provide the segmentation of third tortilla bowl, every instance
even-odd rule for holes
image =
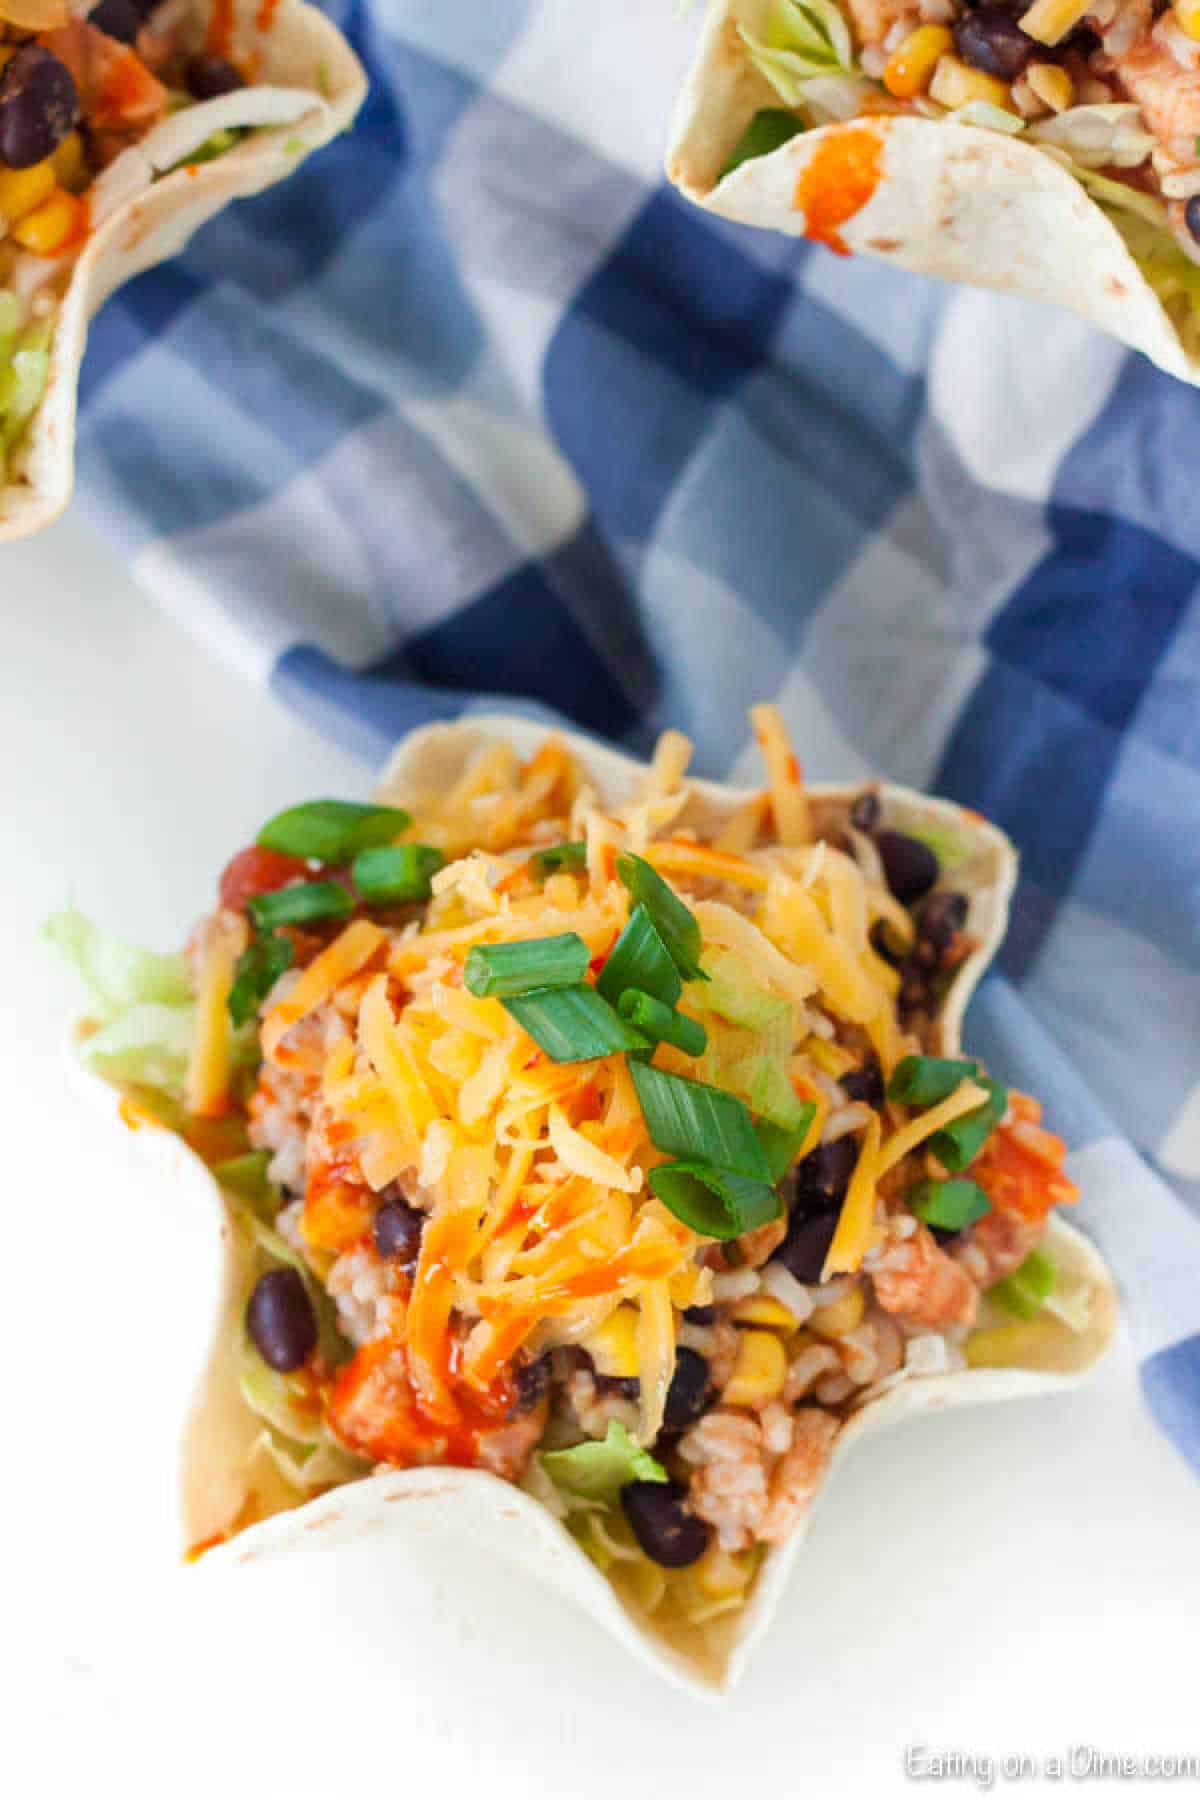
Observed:
[[[1184,380],[1200,381],[1200,8],[1186,0],[1165,9],[1149,0],[916,0],[712,0],[693,70],[677,109],[668,161],[670,177],[691,199],[732,220],[814,238],[837,251],[869,254],[922,273],[1015,292],[1069,307]]]
[[[79,1051],[147,1139],[173,1146],[181,1194],[190,1182],[224,1219],[228,1263],[212,1348],[184,1445],[183,1524],[190,1555],[237,1561],[312,1542],[309,1531],[467,1534],[560,1586],[660,1673],[707,1691],[730,1686],[774,1607],[834,1459],[868,1430],[919,1411],[1064,1386],[1091,1366],[1112,1336],[1116,1299],[1104,1263],[1058,1213],[1077,1197],[1037,1101],[996,1081],[959,1047],[963,1008],[1002,936],[1017,862],[1005,836],[968,810],[891,786],[806,787],[773,708],[753,715],[768,779],[760,791],[688,780],[688,741],[668,732],[649,767],[584,739],[497,717],[419,731],[398,749],[373,805],[317,800],[278,814],[224,870],[218,900],[177,957],[126,949],[71,912],[49,927],[92,990]]]

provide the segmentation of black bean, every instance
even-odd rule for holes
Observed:
[[[256,1281],[247,1306],[246,1319],[247,1330],[260,1355],[269,1366],[281,1372],[291,1371],[300,1367],[316,1347],[318,1334],[316,1314],[306,1286],[298,1271],[289,1266],[270,1270]]]
[[[861,1102],[875,1109],[881,1108],[884,1100],[884,1086],[881,1069],[877,1059],[872,1056],[858,1069],[851,1071],[840,1078],[840,1087],[848,1100]]]
[[[1035,48],[1033,40],[1023,32],[1010,11],[999,5],[982,5],[960,17],[952,28],[956,47],[963,60],[975,67],[1006,81],[1014,81],[1023,71]]]
[[[856,797],[850,809],[850,823],[859,830],[868,835],[872,834],[879,828],[881,821],[881,805],[878,793],[875,789],[868,789]]]
[[[704,1327],[710,1326],[716,1322],[717,1311],[714,1305],[694,1306],[685,1310],[683,1316],[685,1322]]]
[[[1188,200],[1184,209],[1184,216],[1186,225],[1189,232],[1196,241],[1200,242],[1200,195],[1193,195]]]
[[[949,890],[940,890],[929,895],[921,909],[916,928],[916,949],[919,960],[931,966],[937,966],[950,948],[957,934],[965,926],[968,910],[968,901],[964,894]]]
[[[921,1011],[931,1016],[936,1009],[936,1000],[930,972],[915,956],[905,960],[900,969],[900,986],[897,1005],[902,1016]]]
[[[826,1211],[840,1204],[844,1196],[857,1161],[858,1150],[856,1140],[848,1134],[827,1144],[821,1144],[797,1165],[794,1173],[790,1206],[792,1213],[804,1215]]]
[[[622,1506],[638,1544],[648,1557],[664,1568],[682,1568],[696,1562],[706,1549],[709,1541],[709,1528],[703,1521],[683,1509],[684,1489],[677,1483],[637,1481],[624,1486],[620,1495]]]
[[[410,1271],[415,1267],[419,1256],[424,1220],[424,1215],[398,1193],[388,1193],[374,1217],[374,1239],[377,1250],[382,1257],[396,1260],[404,1270]]]
[[[550,1356],[546,1354],[517,1368],[514,1375],[516,1398],[511,1411],[512,1417],[534,1411],[542,1402],[548,1390],[551,1376]]]
[[[239,72],[228,60],[202,52],[189,58],[185,68],[185,80],[189,93],[197,100],[202,101],[216,98],[244,87],[246,82]]]
[[[133,0],[100,0],[100,4],[93,8],[88,17],[88,23],[96,27],[110,37],[122,43],[131,44],[135,41],[143,19],[142,12]]]
[[[899,968],[904,959],[903,947],[893,944],[890,938],[886,921],[879,919],[873,923],[869,933],[869,941],[876,952],[886,963],[895,968]]]
[[[823,1266],[837,1226],[838,1211],[832,1210],[823,1213],[794,1216],[789,1223],[787,1235],[771,1260],[780,1263],[799,1281],[807,1285],[819,1283]]]
[[[936,883],[940,872],[938,860],[932,849],[919,839],[894,831],[886,830],[878,833],[875,840],[889,889],[904,905],[910,905],[925,895]]]
[[[663,1424],[668,1431],[682,1430],[695,1421],[704,1410],[709,1391],[709,1366],[704,1357],[687,1347],[677,1349],[675,1369],[665,1402]]]
[[[80,110],[75,82],[62,60],[37,44],[26,44],[14,54],[0,74],[0,162],[12,168],[27,168],[49,157],[78,122]]]

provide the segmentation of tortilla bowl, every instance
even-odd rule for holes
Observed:
[[[1031,143],[977,126],[910,116],[872,116],[804,131],[778,149],[723,174],[747,126],[758,110],[780,106],[780,96],[750,60],[739,28],[761,32],[772,0],[713,0],[694,62],[672,120],[666,170],[672,182],[697,205],[732,221],[804,237],[818,232],[806,210],[845,183],[848,164],[869,165],[872,179],[861,183],[835,227],[835,246],[942,279],[1002,290],[1070,309],[1185,382],[1200,383],[1200,358],[1186,340],[1183,314],[1175,319],[1156,294],[1116,226],[1065,165]]]
[[[364,71],[345,39],[317,7],[300,0],[281,0],[264,32],[257,21],[269,15],[255,0],[233,0],[232,47],[240,59],[257,70],[256,83],[170,115],[103,172],[103,181],[120,165],[121,180],[111,185],[116,203],[89,235],[80,254],[64,258],[52,278],[59,300],[45,392],[0,484],[0,543],[31,535],[52,522],[67,506],[74,486],[77,389],[90,319],[119,286],[180,252],[201,226],[234,200],[255,194],[291,175],[309,155],[350,126],[368,91]],[[218,130],[250,127],[247,137],[211,161],[187,161]],[[195,0],[187,15],[198,48],[205,43],[216,0]]]
[[[469,1538],[554,1586],[584,1609],[649,1668],[685,1690],[711,1696],[732,1689],[775,1612],[807,1527],[807,1519],[787,1543],[767,1553],[748,1606],[699,1630],[672,1637],[622,1598],[553,1514],[520,1488],[479,1470],[436,1467],[380,1472],[330,1490],[300,1506],[281,1480],[277,1493],[267,1493],[257,1470],[254,1485],[259,1507],[284,1509],[222,1542],[249,1501],[246,1458],[262,1424],[241,1399],[235,1351],[252,1252],[204,1163],[167,1130],[141,1129],[138,1135],[166,1187],[209,1212],[221,1235],[225,1268],[210,1342],[183,1437],[180,1497],[182,1545],[215,1544],[200,1560],[199,1569],[249,1562],[297,1548],[345,1542],[380,1529],[418,1548],[432,1533],[449,1541]],[[1115,1330],[1117,1306],[1113,1280],[1095,1249],[1075,1230],[1053,1216],[1045,1240],[1070,1285],[1086,1288],[1090,1301],[1089,1325],[1080,1334],[1063,1329],[1043,1342],[1036,1367],[977,1369],[887,1383],[848,1418],[835,1444],[835,1461],[865,1434],[918,1413],[1067,1388],[1081,1380],[1107,1347]],[[904,825],[949,825],[971,849],[956,878],[969,896],[969,926],[979,948],[961,966],[941,1015],[941,1052],[957,1053],[964,1006],[1002,938],[1016,870],[1016,855],[1002,832],[963,808],[895,787],[880,790],[890,815]],[[377,797],[419,809],[421,796],[456,780],[475,751],[490,742],[506,739],[522,757],[530,756],[545,732],[529,721],[496,715],[420,730],[403,742],[386,768]],[[644,769],[629,757],[573,733],[565,741],[602,796],[613,801],[629,795]],[[714,820],[734,810],[751,791],[695,781],[685,820]],[[87,1090],[111,1112],[119,1103],[113,1089],[97,1076],[84,1075]],[[862,790],[819,785],[809,790],[814,807]],[[125,1123],[140,1123],[122,1106]]]

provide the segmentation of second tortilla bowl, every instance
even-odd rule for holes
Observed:
[[[220,906],[193,934],[186,960],[120,950],[72,913],[50,930],[89,978],[95,1004],[79,1046],[102,1094],[159,1158],[164,1181],[211,1209],[227,1258],[210,1352],[183,1442],[184,1547],[211,1566],[384,1530],[406,1543],[467,1537],[559,1587],[652,1669],[696,1692],[727,1691],[771,1618],[831,1468],[859,1437],[915,1413],[1067,1387],[1094,1365],[1116,1327],[1115,1289],[1100,1256],[1055,1210],[1075,1195],[1036,1102],[999,1086],[959,1050],[964,1006],[1003,936],[1017,859],[1004,834],[966,809],[895,787],[805,787],[771,708],[755,718],[769,773],[763,790],[686,780],[687,740],[668,732],[652,764],[500,714],[418,731],[397,749],[372,808],[319,801],[279,816],[226,869]]]

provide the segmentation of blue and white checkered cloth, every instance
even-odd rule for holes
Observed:
[[[1043,1095],[1087,1193],[1081,1216],[1119,1271],[1151,1408],[1200,1471],[1200,505],[1200,397],[1070,318],[1025,303],[947,287],[714,221],[675,197],[658,169],[667,119],[692,36],[667,0],[376,1],[332,0],[374,83],[359,125],[280,188],[226,212],[174,263],[140,278],[97,321],[84,369],[80,447],[82,503],[120,543],[159,602],[256,682],[371,760],[413,724],[451,715],[480,695],[516,696],[641,750],[669,723],[694,735],[706,773],[748,768],[745,707],[776,697],[814,778],[886,774],[967,802],[1001,823],[1024,850],[1023,881],[1003,961],[973,1006],[968,1038],[998,1072]]]

